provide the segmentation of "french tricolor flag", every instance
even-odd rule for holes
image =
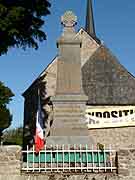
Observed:
[[[44,141],[43,126],[44,128],[43,123],[42,112],[41,107],[40,96],[38,96],[38,107],[37,112],[36,123],[36,127],[35,142],[35,149],[36,153],[40,153],[38,152],[44,148],[45,141],[44,143]]]

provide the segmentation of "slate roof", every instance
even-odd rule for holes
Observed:
[[[88,104],[95,105],[125,105],[134,104],[135,106],[135,77],[128,72],[119,62],[115,56],[113,56],[109,49],[102,45],[97,50],[84,65],[82,68],[82,76],[83,86],[85,94],[89,97]]]

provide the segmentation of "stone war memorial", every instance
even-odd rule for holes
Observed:
[[[25,100],[24,109],[24,149],[29,146],[33,145],[36,126],[36,121],[38,105],[38,98],[40,97],[42,112],[42,116],[44,123],[44,138],[46,142],[46,145],[54,145],[58,144],[63,145],[72,144],[83,144],[81,145],[90,144],[96,145],[99,143],[108,146],[111,144],[113,149],[118,150],[118,149],[128,147],[135,144],[134,136],[135,116],[135,97],[134,93],[135,89],[135,78],[123,66],[113,54],[102,42],[96,35],[93,12],[92,1],[88,0],[87,4],[86,21],[86,27],[81,29],[77,32],[74,30],[77,23],[77,18],[73,12],[67,11],[61,18],[61,22],[63,29],[61,34],[57,41],[58,54],[38,77],[23,94]],[[38,93],[40,90],[40,95]]]
[[[87,0],[86,23],[85,28],[80,28],[77,33],[75,29],[78,17],[71,11],[67,11],[61,16],[62,32],[56,43],[58,50],[58,54],[23,94],[24,100],[24,123],[23,148],[16,147],[1,149],[0,159],[4,158],[6,151],[8,164],[0,165],[0,177],[4,177],[8,179],[9,176],[13,179],[48,180],[81,180],[85,179],[92,180],[135,180],[135,92],[135,77],[130,73],[126,69],[106,46],[102,42],[97,36],[95,30],[92,0]],[[37,113],[39,110],[39,101],[40,103],[40,119],[42,123],[44,145],[40,151],[36,154],[34,142],[37,124]],[[2,168],[8,166],[9,170],[7,173],[8,176],[4,175]]]

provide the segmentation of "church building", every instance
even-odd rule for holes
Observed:
[[[42,114],[44,121],[44,137],[47,144],[91,144],[95,145],[99,143],[108,146],[110,143],[116,149],[135,145],[135,77],[129,72],[126,69],[113,54],[110,49],[107,48],[97,36],[95,30],[92,0],[87,0],[86,24],[86,28],[80,28],[78,32],[75,32],[75,26],[77,22],[77,18],[72,11],[65,12],[61,19],[63,27],[63,32],[57,42],[58,54],[30,86],[23,94],[24,99],[24,148],[28,145],[33,145],[36,126],[36,117],[38,106],[39,90],[42,109]]]

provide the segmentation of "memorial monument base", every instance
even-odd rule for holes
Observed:
[[[54,120],[52,126],[50,130],[50,137],[48,137],[47,143],[50,144],[89,144],[90,140],[89,142],[88,130],[87,125],[85,121],[85,112],[86,106],[87,96],[83,95],[58,95],[54,97],[53,96],[52,100],[54,107]]]

